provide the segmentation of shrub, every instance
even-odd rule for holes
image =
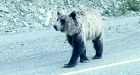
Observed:
[[[120,6],[119,10],[123,13],[121,14],[124,14],[128,11],[139,11],[140,9],[140,0],[125,0]]]

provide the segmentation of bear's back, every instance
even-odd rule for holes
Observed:
[[[96,9],[92,9],[92,10],[87,11],[83,12],[85,11],[78,12],[77,16],[77,20],[80,26],[81,31],[81,35],[84,41],[85,40],[93,40],[100,35],[103,29],[103,24],[102,19],[100,14]]]

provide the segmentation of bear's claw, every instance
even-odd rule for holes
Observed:
[[[80,59],[80,62],[83,63],[87,63],[89,61],[87,57],[86,59]]]
[[[65,68],[69,68],[77,66],[76,65],[76,64],[71,65],[73,64],[66,64],[62,67]]]
[[[101,56],[93,56],[92,59],[101,59],[103,57]]]
[[[81,63],[86,63],[90,60],[80,60]]]

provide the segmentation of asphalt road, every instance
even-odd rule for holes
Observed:
[[[89,59],[89,63],[80,63],[78,59],[78,64],[76,67],[70,68],[63,68],[63,65],[67,63],[69,61],[71,54],[72,49],[69,44],[65,41],[65,34],[61,34],[60,32],[56,32],[53,28],[46,31],[35,31],[26,33],[10,35],[0,35],[0,75],[140,75],[140,30],[139,32],[140,27],[139,20],[139,16],[135,16],[137,17],[114,18],[112,19],[108,18],[108,19],[104,21],[105,25],[105,30],[104,47],[103,58],[98,60],[94,60],[90,58],[95,55],[95,51],[91,42],[87,43],[87,55]]]
[[[136,32],[134,33],[117,39],[105,40],[104,43],[104,51],[103,58],[98,60],[94,60],[90,58],[95,54],[95,53],[91,43],[89,41],[89,44],[87,46],[87,53],[89,60],[89,62],[87,63],[80,63],[78,59],[78,64],[76,67],[72,68],[62,68],[62,66],[68,62],[71,55],[71,48],[68,47],[68,50],[62,51],[52,52],[48,53],[44,53],[32,56],[27,56],[20,59],[8,61],[4,61],[0,62],[0,75],[64,75],[72,74],[77,75],[140,75],[140,37],[140,32]],[[51,48],[55,48],[55,45],[54,47]]]

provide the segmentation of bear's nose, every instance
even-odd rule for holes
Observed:
[[[57,30],[57,26],[54,25],[54,29]]]

